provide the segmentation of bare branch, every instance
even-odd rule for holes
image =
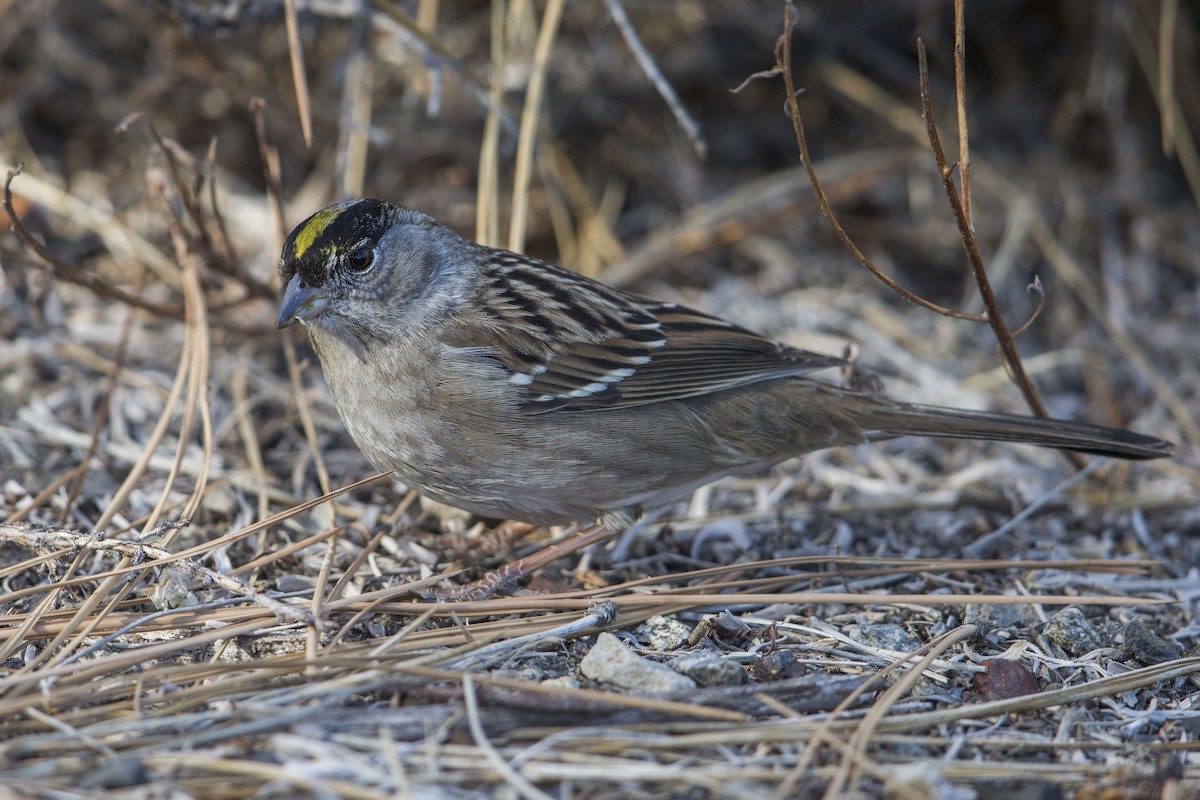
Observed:
[[[660,71],[631,24],[620,0],[604,0],[609,14],[641,68],[675,117],[677,122],[687,136],[698,158],[705,159],[707,152],[707,146],[697,122],[686,110],[673,88]]]
[[[933,111],[926,52],[922,39],[917,39],[919,63],[920,91],[923,116],[931,149],[967,255],[985,310],[984,316],[992,328],[1006,363],[1031,410],[1039,416],[1047,417],[1047,412],[1027,373],[1016,349],[1014,340],[1000,313],[974,233],[965,214],[960,194],[953,180],[954,168],[948,164],[940,140]]]
[[[801,159],[816,194],[822,212],[843,244],[867,270],[887,286],[908,301],[939,314],[953,318],[978,322],[985,321],[985,316],[947,308],[919,296],[905,288],[875,265],[856,245],[834,215],[827,196],[812,166],[797,98],[797,92],[791,74],[791,32],[794,22],[794,7],[786,3],[784,32],[776,42],[776,69],[783,77],[787,91],[787,102]]]
[[[50,267],[56,278],[87,288],[99,296],[149,311],[159,316],[183,320],[184,312],[182,305],[151,302],[108,283],[96,276],[87,273],[75,266],[58,258],[28,230],[14,209],[11,188],[12,181],[19,175],[23,168],[23,164],[7,172],[4,188],[4,207],[12,222],[13,228],[29,248]]]
[[[955,0],[955,33],[954,56],[957,116],[958,126],[960,177],[964,213],[969,229],[974,230],[971,208],[969,139],[966,106],[965,44],[965,17],[964,0]]]

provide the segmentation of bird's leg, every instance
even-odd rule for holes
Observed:
[[[455,588],[435,588],[424,593],[426,599],[435,600],[458,601],[483,600],[495,594],[511,594],[524,577],[558,560],[593,544],[603,542],[622,530],[625,526],[613,524],[605,519],[601,519],[567,539],[512,562],[474,582]]]

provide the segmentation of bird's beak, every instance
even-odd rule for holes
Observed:
[[[317,287],[305,287],[301,286],[299,273],[291,278],[286,288],[282,299],[280,312],[277,321],[277,328],[284,328],[299,322],[303,323],[321,314],[328,307],[328,299],[322,290]]]

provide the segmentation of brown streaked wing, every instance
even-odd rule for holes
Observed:
[[[673,304],[659,304],[645,308],[659,321],[666,343],[650,353],[649,360],[632,368],[632,373],[598,387],[589,377],[607,372],[610,339],[585,346],[570,346],[555,351],[542,378],[553,375],[557,385],[539,379],[529,386],[531,397],[526,409],[537,412],[558,408],[572,410],[598,410],[633,406],[702,395],[738,386],[810,372],[844,364],[843,359],[791,348],[704,313]]]
[[[495,357],[511,371],[510,381],[524,390],[526,401],[521,408],[531,414],[557,410],[604,410],[693,397],[724,389],[843,365],[843,359],[788,347],[716,317],[672,303],[665,303],[609,287],[552,265],[501,252],[495,256],[479,299],[491,318],[494,335],[506,337],[508,347],[495,348]]]

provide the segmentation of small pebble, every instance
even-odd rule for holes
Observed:
[[[699,652],[701,653],[689,653],[676,658],[671,664],[672,668],[696,682],[699,686],[706,687],[741,685],[749,682],[749,677],[741,665],[734,661],[712,653]]]
[[[580,672],[586,677],[596,682],[611,685],[624,690],[647,695],[681,693],[696,689],[695,682],[665,665],[653,662],[638,655],[628,648],[613,634],[605,632],[599,635],[595,644],[580,662]]]
[[[749,666],[751,677],[760,682],[774,682],[795,677],[801,673],[801,666],[798,662],[794,653],[788,649],[778,649],[767,654]]]
[[[632,632],[640,643],[650,649],[662,652],[677,650],[686,643],[691,633],[691,629],[685,624],[676,619],[657,615],[649,618]]]
[[[1010,659],[996,658],[984,662],[987,671],[975,675],[972,686],[986,701],[1001,700],[1038,693],[1041,689],[1040,683],[1024,664]]]
[[[1125,647],[1128,658],[1145,665],[1162,663],[1180,658],[1182,654],[1182,648],[1177,644],[1161,637],[1150,629],[1137,617],[1127,623],[1123,631]]]
[[[1046,638],[1058,646],[1070,656],[1078,658],[1103,646],[1100,636],[1078,608],[1070,607],[1057,613],[1047,622],[1044,632]]]

